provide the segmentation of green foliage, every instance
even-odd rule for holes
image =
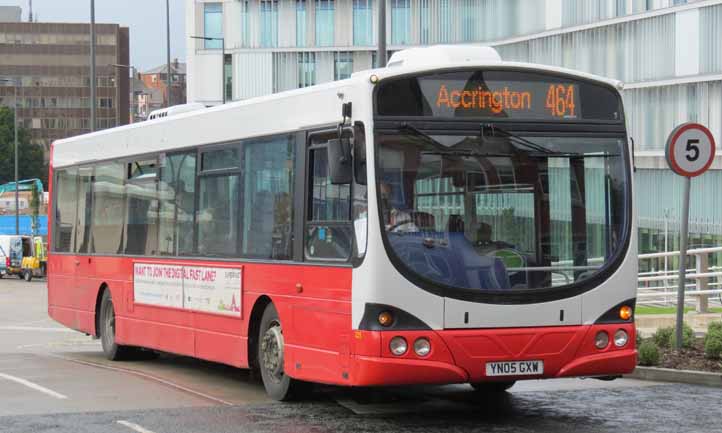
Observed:
[[[683,327],[682,348],[690,348],[693,346],[695,338],[695,334],[694,330],[690,326],[685,323]],[[671,346],[672,348],[676,347],[676,336],[674,330],[671,341]]]
[[[714,322],[709,325],[707,334],[705,337],[704,343],[705,357],[712,359],[718,359],[722,358],[722,322]]]
[[[640,333],[639,330],[635,330],[636,340],[635,339],[636,345],[635,343],[636,347],[640,347],[643,341],[643,338],[642,338]]]
[[[47,186],[47,167],[44,162],[44,150],[42,146],[30,143],[30,132],[24,128],[20,127],[18,131],[18,175],[19,179],[39,178]],[[7,107],[0,107],[0,184],[14,181],[14,115],[13,110]]]
[[[708,333],[714,332],[718,332],[722,333],[722,321],[717,321],[709,323],[708,328]]]
[[[652,338],[654,343],[657,346],[661,348],[667,348],[671,347],[672,337],[675,331],[673,327],[667,327],[663,328],[659,328],[654,334]]]
[[[639,364],[643,366],[655,366],[659,364],[660,358],[660,353],[658,347],[653,341],[647,340],[640,345],[639,350]]]
[[[654,333],[653,340],[656,345],[661,348],[672,348],[676,347],[676,331],[674,327],[668,327],[664,328],[660,328]],[[693,328],[685,323],[683,326],[682,348],[689,348],[693,346],[695,336]]]

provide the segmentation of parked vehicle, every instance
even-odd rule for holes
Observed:
[[[0,235],[0,248],[4,257],[4,263],[6,270],[5,275],[15,275],[27,281],[31,281],[33,277],[44,277],[46,266],[46,249],[41,237],[36,237],[17,235]]]

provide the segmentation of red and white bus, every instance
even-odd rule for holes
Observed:
[[[118,359],[148,350],[175,353],[245,368],[259,368],[268,394],[277,399],[290,399],[307,382],[352,386],[469,383],[481,390],[506,390],[515,380],[583,376],[610,378],[632,371],[636,361],[634,318],[637,268],[631,156],[618,82],[558,68],[505,62],[490,48],[451,46],[413,49],[396,53],[386,68],[355,73],[350,79],[276,94],[57,141],[52,148],[49,277],[49,315],[60,323],[100,338],[107,358]]]

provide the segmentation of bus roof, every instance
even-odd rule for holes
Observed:
[[[354,100],[354,118],[362,119],[364,110],[371,116],[371,76],[375,75],[381,80],[395,76],[418,73],[435,70],[476,67],[508,67],[571,75],[609,85],[621,90],[622,82],[568,69],[536,64],[501,61],[494,48],[466,45],[460,46],[436,46],[406,50],[393,54],[388,67],[356,72],[348,79],[262,96],[208,108],[186,112],[60,140],[54,142],[51,162],[54,167],[66,166],[156,152],[166,152],[198,145],[224,142],[259,136],[271,135],[330,124],[341,121],[341,103]]]

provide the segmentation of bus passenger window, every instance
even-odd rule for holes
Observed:
[[[129,179],[125,186],[125,191],[127,206],[127,221],[125,237],[125,253],[136,255],[156,255],[158,248],[158,231],[157,227],[158,221],[158,195],[156,177],[157,163],[153,161],[137,161],[128,164],[128,173]]]
[[[292,219],[293,215],[292,198],[294,150],[294,136],[279,136],[271,139],[244,143],[244,162],[243,239],[242,256],[270,259],[289,260],[292,254]]]
[[[200,182],[199,201],[199,207],[196,219],[198,234],[198,253],[207,255],[226,256],[235,256],[237,252],[239,219],[239,175],[217,175],[202,177]]]
[[[353,243],[353,231],[350,219],[350,185],[334,185],[330,182],[328,166],[328,155],[325,147],[310,150],[310,163],[309,172],[311,176],[309,186],[308,221],[306,225],[305,242],[305,254],[307,258],[314,259],[347,260],[350,256]]]
[[[167,155],[161,171],[159,186],[160,209],[159,214],[159,250],[161,255],[189,255],[193,253],[193,239],[195,204],[196,151]]]
[[[117,254],[122,253],[123,219],[125,202],[124,198],[123,175],[123,163],[110,162],[96,166],[93,180],[92,219],[92,253]]]
[[[53,188],[57,191],[55,200],[56,206],[53,233],[54,237],[53,250],[57,252],[73,252],[77,205],[77,168],[70,168],[72,169],[59,170],[56,179],[56,184]]]

